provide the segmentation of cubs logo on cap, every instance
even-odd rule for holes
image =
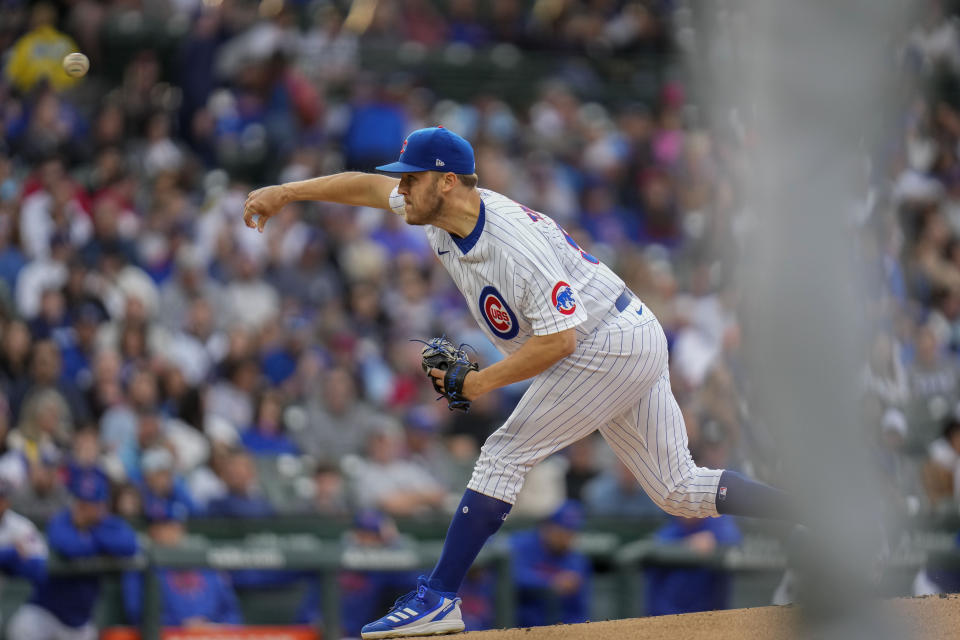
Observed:
[[[560,281],[553,287],[551,299],[553,304],[559,313],[566,315],[570,315],[574,313],[576,309],[576,303],[572,289],[569,284],[563,281]]]
[[[494,286],[486,286],[481,292],[479,298],[479,307],[481,315],[493,333],[498,337],[505,340],[513,339],[518,333],[520,327],[514,313],[509,307],[503,297]]]

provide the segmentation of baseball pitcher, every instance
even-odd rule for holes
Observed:
[[[485,442],[467,489],[449,527],[441,557],[430,576],[420,576],[416,590],[400,599],[386,615],[362,628],[363,639],[423,636],[463,630],[457,590],[485,541],[501,527],[532,465],[598,429],[654,501],[668,513],[691,517],[711,517],[720,514],[788,518],[783,492],[731,472],[697,467],[688,450],[684,421],[669,384],[667,341],[658,320],[607,266],[581,248],[555,221],[500,194],[477,187],[473,149],[466,140],[445,128],[437,127],[413,131],[403,143],[398,161],[377,169],[392,176],[348,172],[258,189],[245,202],[244,223],[262,232],[267,221],[290,201],[312,200],[391,210],[412,225],[423,226],[433,250],[461,291],[476,322],[505,357],[480,370],[450,343],[433,339],[424,349],[424,365],[428,376],[454,409],[466,409],[477,396],[528,378],[534,379],[510,416]]]

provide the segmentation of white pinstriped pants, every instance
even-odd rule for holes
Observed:
[[[684,420],[670,387],[666,338],[656,317],[636,299],[621,313],[612,310],[591,335],[579,337],[576,352],[537,376],[505,423],[485,441],[468,486],[472,490],[514,504],[527,472],[538,462],[598,429],[617,456],[631,471],[654,502],[670,514],[693,517],[717,516],[715,502],[721,471],[696,466],[690,456]]]

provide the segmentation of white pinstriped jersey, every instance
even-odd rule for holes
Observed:
[[[476,228],[467,238],[456,238],[443,229],[427,225],[426,231],[430,244],[464,296],[472,315],[494,345],[505,355],[514,352],[532,335],[545,335],[576,327],[583,334],[589,333],[612,307],[625,288],[623,281],[607,267],[585,251],[552,219],[493,191],[479,188],[482,205]],[[403,213],[403,198],[391,197],[391,204],[395,212]]]

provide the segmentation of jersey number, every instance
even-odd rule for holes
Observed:
[[[569,245],[579,253],[583,259],[593,264],[599,264],[599,260],[592,255],[582,250],[573,238],[565,230],[560,224],[553,221],[561,232]],[[533,222],[538,222],[544,219],[543,215],[523,205],[520,205],[523,211],[530,217]]]

